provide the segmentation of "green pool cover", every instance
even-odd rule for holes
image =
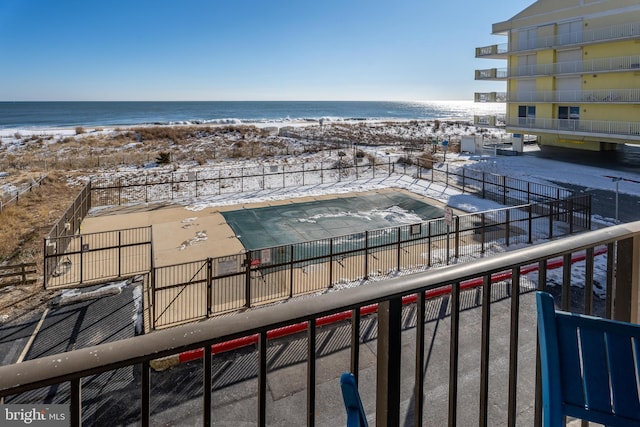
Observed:
[[[400,192],[394,193],[389,192],[300,203],[223,212],[225,219],[247,250],[252,250],[341,236],[409,224],[414,224],[431,219],[443,217],[443,209],[429,204]]]

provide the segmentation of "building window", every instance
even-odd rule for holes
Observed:
[[[574,130],[577,128],[577,124],[580,118],[580,106],[558,106],[558,120],[559,128],[564,129]]]
[[[535,122],[536,111],[536,107],[534,106],[520,105],[518,108],[518,124],[522,126],[532,126]]]

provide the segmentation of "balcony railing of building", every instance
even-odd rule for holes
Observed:
[[[503,68],[497,69],[496,67],[491,69],[477,70],[475,72],[475,80],[506,80],[508,77],[508,68]]]
[[[508,50],[508,43],[498,44],[482,47],[476,48],[476,55],[475,53],[476,58],[491,58],[498,59],[503,58],[503,59],[507,58]]]
[[[640,89],[634,88],[629,89],[601,90],[572,90],[550,91],[536,91],[513,93],[509,94],[507,102],[520,102],[563,103],[640,103]]]
[[[640,23],[626,23],[588,30],[537,38],[528,40],[521,40],[517,43],[512,44],[509,54],[510,53],[541,49],[548,49],[561,46],[565,47],[573,45],[577,45],[590,44],[598,42],[615,41],[619,40],[640,38]]]
[[[502,103],[507,102],[507,92],[488,92],[486,93],[474,93],[474,102],[481,102]]]
[[[51,402],[70,405],[71,425],[128,424],[153,425],[166,409],[173,389],[156,390],[154,386],[173,371],[152,372],[151,362],[159,358],[199,349],[204,355],[189,383],[198,383],[182,395],[178,390],[185,379],[172,384],[177,402],[194,401],[180,418],[184,423],[210,425],[216,411],[229,410],[228,390],[216,388],[217,375],[212,375],[212,366],[218,366],[217,344],[247,336],[255,337],[255,372],[250,378],[253,398],[241,400],[235,414],[251,414],[251,424],[308,424],[344,425],[346,415],[340,401],[338,373],[348,370],[356,374],[365,409],[377,425],[422,425],[426,418],[434,425],[540,425],[540,384],[535,325],[534,290],[553,290],[563,310],[604,316],[618,320],[637,322],[638,290],[640,279],[640,222],[606,228],[471,262],[365,285],[230,316],[187,325],[119,341],[0,367],[0,397],[8,404]],[[268,354],[293,351],[293,347],[278,345],[270,331],[301,324],[307,329],[302,360],[291,362],[300,372],[293,377],[289,369],[275,369],[268,362]],[[282,381],[301,380],[304,384],[297,404],[284,407],[270,400],[267,383],[278,379]],[[364,307],[377,306],[377,349],[372,356],[373,342],[363,344]],[[326,331],[326,318],[342,312],[347,339]],[[115,394],[133,397],[122,411],[95,408]],[[562,277],[553,288],[548,288],[550,267],[562,264]],[[349,357],[336,357],[337,340],[349,351]],[[108,387],[99,387],[99,377],[110,379]],[[598,257],[606,257],[602,268],[594,268]],[[123,377],[118,374],[127,369],[137,374]],[[577,255],[584,261],[571,265]],[[327,377],[326,369],[333,369],[336,373]],[[321,363],[326,356],[334,363]],[[433,301],[439,301],[433,316]],[[594,298],[595,286],[602,291]]]
[[[504,126],[506,119],[506,115],[502,114],[497,115],[478,115],[474,116],[474,125],[476,126],[493,127],[497,127]]]
[[[619,57],[604,58],[586,61],[571,61],[555,63],[520,66],[510,67],[508,74],[509,78],[522,77],[547,76],[592,73],[631,71],[638,71],[640,68],[640,55]]]
[[[520,117],[512,117],[507,120],[506,126],[510,129],[533,132],[538,131],[548,133],[551,131],[561,134],[568,134],[590,136],[597,136],[617,138],[623,138],[629,140],[640,141],[640,122],[616,121],[603,121],[572,119],[555,119],[531,117],[524,118]]]

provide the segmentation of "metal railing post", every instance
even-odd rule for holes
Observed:
[[[245,307],[250,309],[251,305],[251,281],[252,255],[250,250],[246,252],[245,264],[246,262],[245,285]]]
[[[507,426],[516,426],[517,382],[518,352],[519,324],[520,302],[520,267],[512,268],[511,298],[510,327],[509,371],[509,375],[508,379],[509,385],[508,408],[508,415]]]
[[[376,413],[376,425],[382,427],[398,426],[400,422],[400,388],[401,366],[402,298],[393,298],[393,299],[380,302],[378,306],[378,331],[377,350]]]
[[[613,318],[620,321],[627,322],[637,322],[639,315],[638,311],[640,278],[640,266],[638,261],[640,258],[640,235],[617,241],[615,284],[615,288]]]

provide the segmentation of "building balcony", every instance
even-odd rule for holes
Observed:
[[[164,425],[169,424],[210,425],[214,422],[229,425],[346,425],[346,414],[340,392],[339,378],[342,371],[354,372],[368,419],[378,425],[451,425],[541,425],[541,398],[536,331],[535,290],[547,290],[556,296],[558,308],[636,323],[640,264],[634,260],[640,250],[640,221],[577,235],[491,257],[411,275],[334,292],[151,333],[137,337],[0,367],[0,396],[5,403],[20,404],[51,402],[69,405],[71,425]],[[164,371],[152,369],[158,359],[177,356],[198,351],[199,357]],[[251,337],[249,346],[238,355],[218,354],[222,344],[240,340]],[[282,341],[273,333],[292,326],[303,326],[299,336]],[[326,320],[330,315],[343,320],[329,326]],[[560,265],[560,279],[548,279]],[[576,286],[584,290],[584,297],[578,297]],[[594,298],[594,288],[599,287],[599,298]],[[366,315],[374,307],[377,315]],[[100,379],[109,385],[101,388]],[[556,212],[557,220],[565,214]]]
[[[505,81],[508,77],[508,68],[503,68],[497,69],[496,67],[491,69],[477,70],[475,72],[475,80],[484,80],[501,81]]]
[[[631,103],[633,104],[640,103],[640,89],[636,88],[630,89],[620,89],[610,90],[606,89],[600,90],[590,90],[586,91],[582,90],[570,91],[537,91],[517,93],[512,93],[508,95],[507,102],[530,103],[577,103],[581,104],[594,103],[619,104]]]
[[[627,140],[640,141],[640,122],[608,121],[603,121],[572,119],[527,118],[512,117],[507,119],[506,127],[510,132],[528,133],[535,133],[536,131],[542,133],[552,133],[563,135],[583,136],[609,138],[618,138]]]
[[[584,45],[611,41],[615,41],[640,38],[640,23],[626,23],[595,29],[546,37],[542,37],[531,40],[521,40],[516,44],[512,44],[509,53],[523,52],[535,50]]]
[[[507,92],[490,92],[486,93],[474,93],[474,102],[502,103],[507,102]]]
[[[482,47],[476,48],[475,58],[479,58],[502,59],[508,59],[508,43],[498,44]]]
[[[611,72],[638,71],[640,68],[640,57],[639,55],[621,57],[607,58],[585,61],[575,61],[545,64],[541,64],[511,67],[508,73],[509,78],[563,75],[575,75]]]

